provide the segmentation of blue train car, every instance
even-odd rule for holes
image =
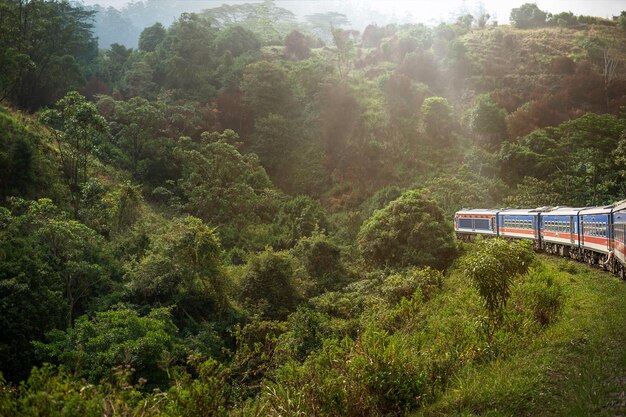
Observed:
[[[541,245],[544,250],[550,253],[559,254],[563,256],[578,256],[580,240],[580,227],[579,214],[582,208],[557,207],[552,209],[544,211],[540,217],[540,231]]]
[[[498,214],[498,210],[478,209],[467,209],[455,213],[454,224],[455,231],[458,237],[468,239],[478,234],[483,235],[494,236],[498,236],[498,231],[496,219]]]
[[[579,214],[580,230],[580,244],[581,248],[593,252],[603,254],[608,254],[612,249],[612,238],[611,234],[612,214],[614,206],[599,207],[589,208],[581,210]],[[596,260],[599,258],[596,256]]]
[[[626,201],[622,201],[615,206],[613,210],[613,226],[612,231],[614,256],[620,265],[618,266],[617,271],[623,279],[626,277],[626,268],[623,267],[626,263]]]
[[[518,238],[539,239],[538,229],[540,212],[537,210],[515,209],[509,209],[498,212],[497,221],[499,236],[504,237]]]
[[[578,245],[580,240],[579,214],[582,208],[558,207],[541,213],[540,222],[541,237],[543,242],[556,243],[566,245]]]

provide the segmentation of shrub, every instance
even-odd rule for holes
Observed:
[[[446,220],[440,208],[425,190],[412,190],[406,192],[399,198],[388,204],[384,209],[376,211],[373,216],[364,223],[359,232],[357,242],[362,256],[367,265],[378,267],[404,267],[413,265],[422,266],[429,266],[439,269],[444,269],[450,265],[456,254],[456,246],[452,231],[452,224]]]
[[[469,278],[483,300],[493,326],[491,330],[493,332],[498,324],[502,321],[503,311],[510,297],[513,280],[516,276],[523,274],[528,270],[534,258],[534,254],[531,241],[521,241],[510,243],[502,239],[491,239],[478,242],[473,251],[465,256],[461,261],[461,267]],[[494,334],[490,332],[489,337]]]
[[[343,264],[341,257],[341,249],[326,236],[316,232],[313,236],[302,238],[292,251],[295,257],[299,262],[312,283],[315,294],[319,294],[325,291],[335,291],[345,286],[348,281],[348,272]]]
[[[562,308],[565,298],[562,287],[559,283],[555,281],[552,273],[544,268],[533,268],[520,284],[517,290],[521,303],[526,311],[526,314],[541,325],[546,326],[556,320]]]
[[[412,298],[418,290],[420,295],[425,301],[431,298],[433,294],[443,286],[443,274],[439,271],[428,268],[420,269],[412,268],[404,272],[392,275],[386,278],[381,288],[381,292],[387,301],[392,304],[396,304],[404,298]]]
[[[239,298],[251,311],[258,314],[262,317],[272,320],[277,319],[285,319],[289,312],[294,310],[298,302],[299,297],[293,282],[293,268],[291,256],[284,252],[277,252],[269,249],[253,257],[248,262],[246,271],[243,276]]]

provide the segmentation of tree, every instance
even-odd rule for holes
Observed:
[[[252,224],[270,222],[274,215],[278,201],[275,189],[255,154],[242,155],[234,146],[222,140],[198,146],[183,142],[174,151],[176,160],[182,167],[182,175],[176,183],[176,190],[184,200],[183,210],[209,223],[217,226],[223,244],[228,248],[235,246],[243,247],[250,243],[247,239],[246,228]]]
[[[68,218],[58,210],[50,200],[45,199],[29,202],[13,199],[10,212],[7,208],[0,208],[0,250],[3,265],[0,269],[0,315],[3,319],[3,330],[0,334],[0,361],[6,376],[12,380],[23,377],[33,364],[34,354],[31,340],[42,340],[44,333],[56,328],[71,327],[76,316],[84,314],[97,297],[111,294],[115,288],[114,279],[118,273],[118,268],[102,237],[84,225]]]
[[[244,95],[244,99],[258,117],[263,117],[271,113],[277,114],[285,116],[291,111],[292,99],[292,94],[291,89],[286,71],[275,62],[259,61],[246,67],[241,85],[241,89]]]
[[[362,226],[357,237],[357,243],[364,262],[370,266],[381,268],[385,267],[428,266],[440,269],[444,269],[450,265],[456,254],[456,247],[451,224],[444,216],[441,210],[426,190],[411,190],[404,193],[397,199],[388,204],[384,209],[376,211]]]
[[[74,6],[67,1],[43,1],[7,0],[2,3],[0,14],[0,52],[0,64],[8,63],[6,77],[4,64],[0,81],[7,83],[0,86],[0,92],[5,91],[6,96],[21,107],[33,110],[57,100],[68,90],[82,85],[89,66],[93,64],[97,57],[97,40],[93,37],[91,20],[93,12]]]
[[[114,7],[109,7],[105,8],[97,4],[93,6],[82,6],[87,10],[92,10],[96,13],[93,18],[94,22],[93,29],[94,34],[98,39],[99,47],[102,49],[108,48],[112,43],[120,43],[132,48],[136,44],[140,30],[126,14],[121,12]]]
[[[489,94],[482,94],[477,97],[468,115],[470,129],[477,135],[485,137],[489,146],[494,148],[499,146],[506,134],[506,111],[495,102],[491,98]]]
[[[296,30],[293,30],[286,36],[285,41],[285,52],[287,56],[292,59],[300,60],[308,58],[310,55],[310,50],[307,39],[302,33]]]
[[[336,29],[331,27],[332,38],[336,48],[335,57],[338,72],[341,79],[347,76],[352,68],[355,54],[354,43],[348,36],[348,32],[341,29]]]
[[[284,320],[291,311],[297,306],[299,297],[293,282],[293,268],[292,261],[288,254],[283,252],[277,252],[270,249],[250,258],[242,278],[239,298],[248,308],[252,312],[258,314],[264,319],[275,320]]]
[[[160,22],[154,23],[154,25],[144,28],[140,35],[139,40],[139,50],[145,52],[154,52],[157,48],[163,41],[165,38],[167,33],[166,30]]]
[[[278,225],[283,228],[286,239],[285,243],[289,246],[295,245],[301,238],[312,236],[316,230],[323,232],[328,229],[328,220],[320,202],[308,196],[301,195],[293,198],[285,202],[282,206],[275,220]]]
[[[119,101],[114,103],[115,109],[114,113],[109,117],[111,130],[116,143],[119,147],[130,159],[130,169],[133,175],[137,177],[139,164],[146,156],[146,149],[147,145],[154,137],[159,135],[161,125],[165,117],[163,107],[157,103],[153,103],[141,97],[134,97],[127,101]],[[107,99],[102,97],[101,102]]]
[[[269,174],[273,176],[277,174],[281,166],[285,166],[286,157],[293,148],[295,142],[289,120],[280,115],[270,113],[266,117],[258,118],[255,123],[255,128],[254,141],[251,148],[259,157],[263,165]]]
[[[527,272],[534,258],[532,243],[528,241],[519,241],[511,244],[502,239],[487,239],[478,242],[471,252],[461,259],[461,266],[465,273],[471,280],[472,284],[478,291],[488,313],[491,327],[487,335],[489,343],[496,328],[502,321],[504,309],[511,294],[511,288],[514,278]]]
[[[159,365],[165,353],[174,351],[174,337],[178,329],[173,323],[169,310],[165,308],[157,308],[151,310],[146,316],[140,317],[135,310],[125,309],[97,312],[92,319],[85,315],[79,318],[74,326],[65,331],[57,330],[48,334],[49,343],[36,343],[36,347],[40,353],[63,364],[80,376],[85,377],[93,383],[98,383],[105,377],[111,375],[116,366],[125,365],[134,367],[137,377],[148,378],[152,385],[167,379],[164,371],[159,369]]]
[[[623,11],[622,10],[618,18],[618,23],[620,27],[624,30],[626,30],[626,10]]]
[[[215,41],[215,51],[218,56],[222,56],[228,51],[231,57],[235,58],[245,53],[250,52],[258,51],[261,45],[260,41],[253,32],[239,26],[231,26],[218,32]]]
[[[298,241],[297,245],[293,248],[292,253],[302,267],[307,276],[311,281],[313,286],[312,295],[317,295],[327,291],[338,291],[348,283],[349,275],[347,270],[341,259],[342,255],[340,247],[333,242],[329,237],[319,232],[315,232],[311,237],[304,237]]]
[[[324,12],[305,16],[305,19],[311,32],[315,35],[319,37],[327,43],[331,42],[333,39],[333,30],[341,28],[346,26],[350,23],[346,16],[346,15],[336,12]]]
[[[514,8],[511,10],[510,19],[511,23],[516,27],[522,29],[536,28],[545,26],[548,15],[547,13],[539,9],[535,3],[526,3],[518,8]]]
[[[251,31],[265,44],[279,42],[282,37],[292,28],[295,20],[295,15],[289,10],[276,6],[274,0],[265,0],[258,3],[249,3],[228,5],[228,4],[213,8],[203,11],[203,15],[213,19],[221,27],[225,27],[240,26]]]
[[[93,157],[92,153],[102,136],[108,133],[108,126],[104,118],[99,115],[94,104],[87,102],[83,96],[74,91],[69,93],[55,104],[57,109],[46,110],[40,114],[42,122],[49,126],[59,153],[59,158],[64,179],[70,191],[75,217],[79,216],[81,187],[88,181],[90,164]]]
[[[431,96],[425,99],[421,107],[421,111],[425,130],[429,137],[428,139],[430,143],[443,145],[451,143],[452,138],[452,131],[454,127],[453,114],[452,108],[446,99],[442,97]]]
[[[215,88],[211,83],[214,70],[216,66],[215,45],[217,30],[212,27],[211,20],[205,17],[192,13],[183,13],[177,21],[169,28],[167,35],[159,49],[159,57],[158,73],[159,85],[166,89],[173,89],[183,98],[205,102],[215,94]]]
[[[124,79],[130,59],[133,50],[117,43],[113,43],[101,56],[99,64],[99,73],[108,84],[111,89],[120,88]]]
[[[130,296],[141,305],[156,305],[174,308],[173,313],[179,322],[186,319],[203,320],[222,314],[228,310],[228,302],[226,296],[226,279],[221,267],[222,248],[216,232],[197,218],[189,216],[171,221],[158,235],[154,236],[144,257],[139,260],[129,262],[126,266],[126,274]]]

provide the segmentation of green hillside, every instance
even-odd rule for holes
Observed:
[[[370,25],[361,33],[350,29],[341,14],[316,14],[302,22],[273,2],[228,5],[180,16],[169,28],[157,23],[142,30],[136,50],[116,44],[100,49],[93,32],[92,10],[66,1],[6,1],[0,4],[0,381],[0,415],[12,416],[350,415],[623,415],[626,286],[612,276],[574,263],[535,254],[528,245],[490,239],[466,246],[454,239],[452,213],[464,207],[586,206],[610,203],[626,198],[626,15],[611,20],[567,14],[548,15],[529,3],[514,11],[510,25],[488,24],[489,16],[462,14],[442,24]]]

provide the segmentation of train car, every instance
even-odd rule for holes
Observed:
[[[626,209],[626,200],[617,203],[613,209],[613,223],[612,227],[613,245],[613,251],[615,260],[620,264],[616,265],[616,271],[623,279],[626,278]]]
[[[604,262],[609,254],[612,250],[612,237],[611,233],[612,217],[614,206],[609,206],[588,208],[581,210],[579,214],[580,230],[580,246],[583,251],[583,260],[592,263]]]
[[[571,249],[578,249],[580,238],[580,231],[579,214],[582,208],[557,207],[541,213],[539,224],[541,240],[543,249],[550,253],[557,253],[563,256],[569,256]]]
[[[509,209],[498,212],[497,217],[497,224],[499,236],[513,238],[525,238],[539,240],[539,236],[538,229],[540,212],[538,210],[516,209]]]
[[[454,224],[455,232],[460,239],[470,240],[477,235],[498,236],[498,231],[496,219],[498,214],[498,210],[480,209],[467,209],[455,213]]]

